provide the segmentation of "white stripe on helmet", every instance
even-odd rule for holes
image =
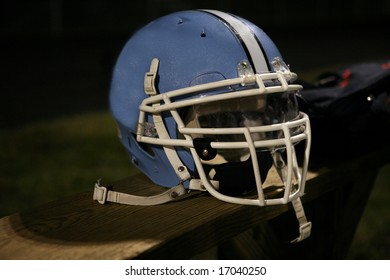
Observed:
[[[253,64],[254,69],[256,73],[260,73],[269,72],[268,65],[267,61],[256,37],[252,30],[249,27],[249,26],[237,18],[229,14],[220,11],[212,10],[202,10],[208,13],[212,14],[218,17],[224,21],[233,28],[236,33],[240,38],[249,53],[247,54],[250,56],[250,60]]]

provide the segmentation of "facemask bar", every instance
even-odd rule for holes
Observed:
[[[215,149],[242,149],[244,148],[249,150],[256,182],[257,194],[258,197],[254,199],[242,198],[227,196],[219,192],[205,173],[202,162],[194,148],[190,148],[193,157],[200,177],[203,184],[207,191],[217,198],[227,202],[239,204],[263,206],[268,205],[285,204],[303,195],[309,156],[310,138],[310,125],[307,116],[303,115],[301,119],[287,123],[271,125],[266,127],[243,127],[231,129],[229,128],[213,129],[201,128],[185,128],[181,131],[186,134],[196,133],[206,135],[214,135],[219,133],[228,134],[232,132],[238,134],[240,133],[244,135],[246,141],[238,142],[210,142],[211,147]],[[266,199],[264,194],[263,183],[260,177],[256,150],[259,148],[267,148],[274,149],[271,151],[276,169],[284,186],[284,193],[283,197]],[[284,137],[279,139],[254,141],[252,137],[253,132],[265,131],[277,131],[282,130]],[[294,145],[304,140],[306,146],[303,161],[302,171],[299,170],[297,158]],[[306,128],[300,134],[292,136],[290,132],[295,127]],[[282,148],[286,154],[287,162],[285,163],[280,154]],[[296,182],[295,189],[293,183],[294,178]]]

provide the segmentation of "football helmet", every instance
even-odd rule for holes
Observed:
[[[311,224],[306,219],[300,199],[304,192],[310,147],[310,124],[307,115],[299,111],[296,94],[303,87],[293,83],[297,75],[290,71],[274,43],[260,28],[248,21],[235,15],[213,10],[194,10],[173,13],[155,20],[133,34],[121,52],[114,69],[110,94],[110,108],[118,126],[119,139],[130,155],[131,162],[156,184],[168,188],[162,194],[150,197],[143,197],[111,191],[97,184],[95,188],[95,199],[102,203],[109,201],[139,205],[150,205],[164,203],[192,190],[208,191],[212,196],[226,202],[248,205],[265,206],[293,202],[301,227],[300,241],[309,235]],[[280,188],[276,192],[266,187],[267,174],[272,170],[280,180]],[[295,151],[298,144],[304,148],[302,154]]]

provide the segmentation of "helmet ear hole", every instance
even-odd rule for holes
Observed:
[[[152,157],[155,157],[156,155],[153,150],[151,145],[141,142],[136,141],[136,134],[133,133],[129,136],[135,139],[133,139],[132,140],[134,141],[129,141],[130,145],[132,144],[130,143],[136,143],[142,151],[146,153]]]

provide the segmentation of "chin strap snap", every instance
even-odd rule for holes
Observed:
[[[295,213],[299,223],[299,237],[298,237],[290,242],[292,243],[296,243],[300,242],[309,237],[310,237],[311,233],[312,223],[307,221],[307,220],[302,203],[300,198],[298,198],[294,200],[293,199],[292,203]]]
[[[111,190],[108,187],[102,186],[101,187],[99,182],[97,182],[94,188],[93,199],[97,201],[101,204],[105,204],[107,202],[111,202],[129,205],[145,206],[162,204],[173,200],[180,196],[186,194],[187,192],[183,185],[181,184],[169,189],[168,190],[157,195],[151,196],[142,196],[132,195]]]

